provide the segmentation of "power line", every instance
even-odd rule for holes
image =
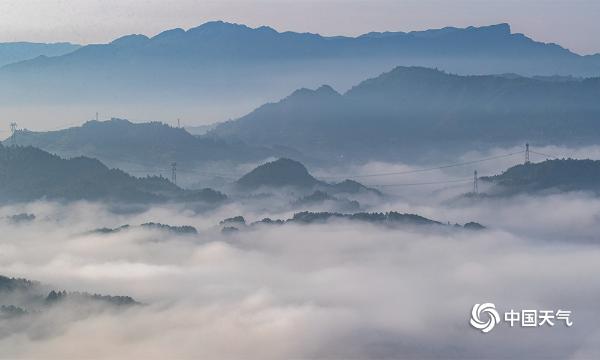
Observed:
[[[401,175],[418,173],[463,166],[499,159],[505,158],[524,153],[527,154],[528,152],[552,158],[557,158],[557,157],[530,150],[526,144],[526,149],[520,151],[499,155],[482,158],[474,160],[432,167],[405,171],[354,175],[336,176],[324,176],[318,177],[323,179],[356,178],[365,178],[382,176]],[[479,176],[475,170],[474,176],[467,178],[438,181],[431,181],[411,183],[381,184],[372,184],[366,186],[377,187],[390,187],[413,186],[430,185],[456,183],[463,182],[473,182],[475,192],[478,192],[478,184]],[[141,173],[149,175],[153,173],[157,174],[167,173],[171,172],[171,181],[176,184],[177,170],[174,162],[169,169],[160,168],[156,169],[131,169],[123,168],[123,171],[130,173]],[[221,177],[227,179],[237,179],[242,175],[236,174],[227,174],[208,171],[190,169],[182,172],[184,174],[196,174],[206,176],[212,176]]]
[[[470,177],[468,178],[456,179],[441,181],[430,182],[410,183],[387,184],[380,184],[382,185],[374,184],[366,185],[364,186],[377,187],[391,187],[410,186],[433,185],[439,184],[456,183],[463,182],[465,183],[469,182],[469,183],[473,181],[474,180]]]
[[[479,163],[492,160],[508,157],[523,153],[523,151],[519,151],[512,153],[473,160],[464,162],[445,165],[434,167],[411,170],[398,172],[378,173],[357,175],[335,176],[324,176],[320,177],[326,179],[329,178],[362,178],[382,176],[401,175],[417,173],[443,169],[462,166]]]
[[[83,124],[80,122],[76,122],[74,123],[70,123],[65,125],[61,125],[56,127],[49,128],[42,130],[34,130],[34,132],[39,132],[39,133],[56,131],[65,130],[67,130],[74,127],[81,127]]]
[[[543,156],[549,158],[557,159],[559,158],[555,156],[542,153],[531,150],[530,152],[535,154]]]
[[[382,176],[401,175],[425,172],[442,169],[463,166],[504,158],[524,153],[524,151],[519,151],[506,154],[488,157],[464,162],[448,164],[435,167],[418,169],[399,172],[377,173],[357,175],[333,176],[319,176],[319,178],[326,179],[351,178],[364,178]],[[208,176],[216,176],[233,179],[238,178],[243,175],[237,174],[228,174],[199,170],[190,170],[192,169],[184,171],[185,174],[198,174]],[[146,170],[142,169],[132,169],[124,171],[131,173],[158,173],[171,171],[171,169],[150,169]],[[418,183],[415,185],[428,184],[430,183]]]

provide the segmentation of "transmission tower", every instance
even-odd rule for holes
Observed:
[[[178,163],[175,162],[171,163],[171,182],[176,185],[177,183],[176,168],[177,164]]]
[[[180,121],[179,117],[177,120],[177,127],[180,128],[181,128]]]
[[[473,192],[476,194],[478,194],[478,174],[477,170],[474,171],[473,188]]]
[[[525,164],[529,164],[530,162],[530,155],[529,144],[527,143],[526,142],[525,159]]]
[[[17,127],[17,123],[13,122],[9,124],[11,125],[10,126],[12,145],[15,146],[16,144],[16,137]]]

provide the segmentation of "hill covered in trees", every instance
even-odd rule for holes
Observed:
[[[46,311],[58,306],[62,306],[67,310],[85,316],[90,313],[110,309],[117,310],[142,304],[129,296],[118,296],[95,294],[84,292],[71,292],[53,289],[49,286],[38,282],[20,278],[13,278],[0,275],[0,321],[20,320],[20,318],[27,316],[33,317],[42,315]],[[0,338],[6,335],[0,330]]]
[[[248,146],[241,142],[230,142],[213,137],[200,137],[192,135],[182,128],[173,127],[159,122],[133,123],[127,120],[114,118],[107,121],[89,121],[80,126],[55,131],[37,132],[22,130],[15,133],[15,138],[8,138],[3,144],[16,144],[24,146],[33,146],[64,157],[86,156],[95,158],[111,166],[122,168],[126,165],[135,164],[141,166],[168,168],[171,162],[176,162],[183,167],[193,167],[207,162],[222,161],[239,162],[254,161],[275,155],[279,152],[260,146]]]
[[[8,147],[0,145],[0,203],[23,202],[41,199],[70,201],[79,200],[137,203],[146,203],[171,201],[216,203],[225,200],[225,195],[210,189],[194,191],[184,190],[162,177],[153,177],[139,178],[133,177],[118,169],[110,169],[96,159],[82,157],[64,159],[33,147]]]
[[[133,229],[141,229],[156,230],[177,235],[197,235],[198,231],[195,227],[187,225],[177,226],[159,223],[151,222],[147,222],[149,223],[144,223],[138,226],[132,226],[128,224],[115,228],[101,228],[93,230],[91,233],[102,234],[112,234]]]
[[[367,187],[357,182],[350,180],[332,184],[321,181],[315,178],[311,175],[303,164],[297,161],[285,158],[280,159],[260,165],[237,180],[236,184],[239,189],[252,191],[263,188],[294,188],[300,190],[309,190],[316,189],[324,192],[353,194],[360,193],[370,193],[380,195],[379,191]]]
[[[558,160],[549,160],[538,163],[530,163],[518,165],[508,169],[500,175],[488,177],[482,177],[481,180],[492,184],[495,186],[490,190],[490,194],[504,195],[522,193],[560,192],[575,191],[589,191],[600,194],[600,161],[594,160],[556,159]]]
[[[414,214],[399,213],[395,211],[387,212],[360,212],[350,213],[328,212],[316,212],[304,211],[296,213],[290,219],[275,219],[267,218],[247,224],[244,218],[240,216],[223,220],[220,224],[227,233],[234,228],[238,230],[244,228],[262,225],[272,225],[295,224],[307,225],[312,224],[324,224],[333,221],[339,221],[362,222],[393,227],[404,226],[437,226],[444,227],[449,225]],[[456,224],[451,227],[473,230],[483,230],[485,227],[475,222],[470,222],[463,225]]]
[[[319,181],[310,175],[306,167],[299,162],[290,159],[283,158],[260,165],[240,178],[236,183],[240,187],[246,189],[256,189],[262,187],[283,187],[288,186],[302,188],[309,188],[318,185]]]

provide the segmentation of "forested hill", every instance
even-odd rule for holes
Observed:
[[[276,151],[260,146],[248,146],[239,142],[230,142],[212,137],[198,137],[190,134],[185,129],[174,127],[158,122],[133,123],[127,120],[114,118],[106,121],[90,121],[80,126],[60,130],[44,132],[35,132],[23,130],[17,132],[15,142],[19,145],[37,147],[64,157],[84,156],[96,158],[107,164],[118,167],[122,164],[140,164],[166,167],[175,160],[181,165],[192,167],[210,161],[224,160],[234,162],[254,161],[278,154]],[[5,140],[5,144],[13,144],[13,138]]]
[[[561,160],[549,160],[538,163],[531,163],[518,165],[510,168],[503,173],[499,175],[488,177],[482,177],[481,180],[491,183],[495,185],[491,192],[498,194],[531,193],[562,191],[589,191],[600,193],[600,161],[594,160],[585,160],[563,159]]]
[[[142,203],[168,201],[197,201],[216,202],[224,200],[225,195],[209,189],[194,191],[183,190],[164,178],[158,177],[136,178],[116,169],[110,169],[96,159],[81,157],[69,159],[64,159],[33,147],[8,147],[0,145],[0,203],[29,201],[40,199],[63,200],[69,201],[78,200],[103,201]]]
[[[348,194],[369,193],[377,195],[382,195],[379,191],[375,189],[369,188],[353,180],[347,180],[337,183],[328,183],[317,179],[311,175],[303,164],[295,160],[283,158],[260,165],[243,176],[235,183],[239,189],[251,191],[266,188],[284,188],[289,187],[298,190],[319,190],[332,193],[344,193]]]

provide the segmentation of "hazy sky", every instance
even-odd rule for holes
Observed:
[[[541,41],[558,43],[580,53],[600,53],[600,45],[595,35],[600,33],[600,1],[596,0],[178,0],[174,1],[156,0],[0,0],[0,41],[68,41],[82,43],[107,42],[123,34],[138,33],[152,35],[166,29],[176,27],[189,28],[210,20],[218,19],[247,24],[251,26],[269,25],[279,30],[305,31],[326,34],[341,34],[352,35],[372,31],[390,30],[403,31],[452,26],[482,25],[503,22],[511,23],[514,32],[521,32]]]

